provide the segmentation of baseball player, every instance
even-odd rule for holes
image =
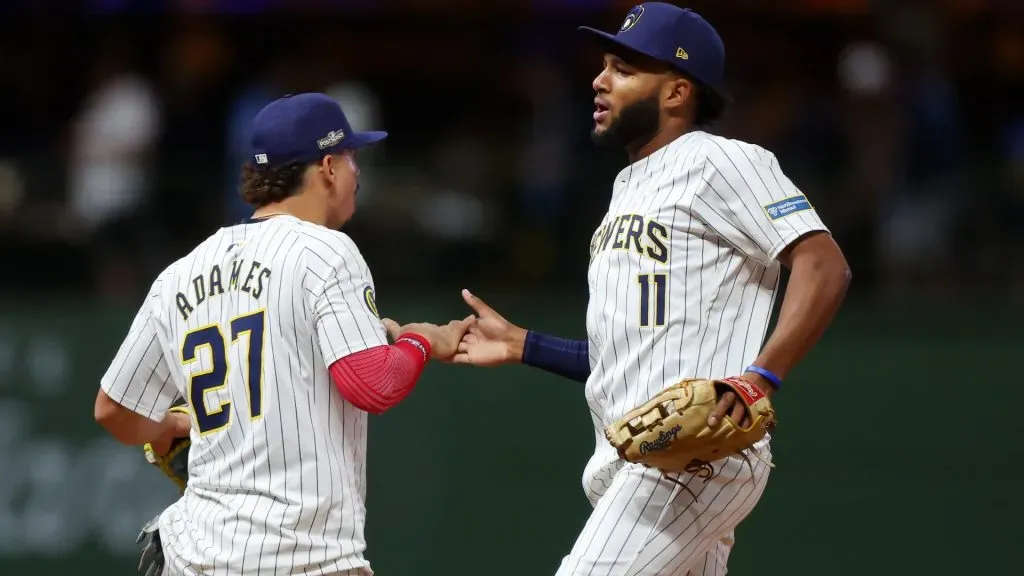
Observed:
[[[353,132],[340,106],[323,94],[300,94],[282,98],[265,107],[253,120],[250,158],[242,170],[242,196],[256,209],[252,218],[238,225],[222,228],[159,274],[102,381],[94,416],[117,439],[132,446],[148,443],[164,451],[172,438],[190,435],[189,481],[182,497],[158,517],[165,575],[265,574],[372,575],[364,550],[367,413],[381,413],[408,396],[429,358],[447,359],[453,355],[469,321],[401,326],[378,317],[371,274],[352,239],[336,230],[353,216],[358,173],[355,150],[386,138],[386,132]],[[187,401],[188,412],[165,415],[179,395]]]
[[[696,470],[667,482],[659,470],[624,462],[605,438],[604,429],[635,407],[682,379],[740,377],[771,395],[824,332],[842,300],[851,277],[845,259],[805,195],[783,173],[773,153],[758,146],[709,134],[699,128],[722,113],[726,99],[722,89],[724,47],[714,28],[694,11],[652,1],[633,7],[615,35],[584,27],[604,48],[603,68],[592,83],[596,93],[593,138],[598,143],[626,150],[630,163],[615,179],[608,211],[591,238],[588,280],[590,297],[586,319],[587,341],[566,340],[516,327],[467,290],[462,295],[478,317],[462,341],[454,362],[486,366],[521,362],[582,382],[596,432],[596,449],[585,469],[582,483],[594,509],[556,576],[725,575],[735,527],[751,512],[765,488],[771,459],[768,436],[753,446],[754,458],[729,457],[710,464],[712,471]],[[748,417],[745,406],[732,392],[720,393],[709,427],[728,417],[739,424]],[[784,265],[792,272],[776,328],[766,343],[765,337]]]

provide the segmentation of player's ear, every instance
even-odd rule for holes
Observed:
[[[314,174],[322,180],[328,190],[332,189],[339,169],[337,165],[337,158],[331,155],[324,155],[315,167]]]
[[[669,108],[682,107],[692,100],[696,100],[696,87],[693,82],[685,78],[679,77],[674,77],[663,86],[663,97],[664,105]]]
[[[330,155],[325,155],[321,160],[320,164],[320,168],[323,173],[327,178],[332,179],[335,173],[336,169],[334,165],[335,160],[334,156]]]

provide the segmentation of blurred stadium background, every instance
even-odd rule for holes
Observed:
[[[173,500],[174,490],[134,449],[116,445],[92,420],[92,402],[102,374],[154,274],[215,229],[247,215],[235,192],[247,122],[264,103],[283,94],[317,89],[338,97],[357,129],[388,129],[387,144],[360,157],[364,178],[356,219],[348,227],[373,269],[381,312],[401,321],[444,321],[464,314],[457,288],[470,287],[519,324],[582,338],[587,246],[624,157],[590,145],[591,81],[600,57],[574,33],[577,24],[617,27],[632,1],[604,0],[96,0],[81,2],[8,0],[0,6],[0,575],[132,574],[139,525]],[[728,79],[737,104],[716,131],[773,149],[789,176],[806,190],[847,254],[855,277],[849,300],[833,327],[778,398],[782,422],[774,443],[778,466],[760,505],[739,531],[730,574],[1013,574],[1023,508],[1017,495],[1023,427],[1010,391],[1023,343],[1020,304],[1024,291],[1024,4],[1019,0],[697,0],[687,3],[715,23],[726,42]],[[518,367],[487,371],[432,365],[410,400],[370,424],[368,555],[379,575],[552,575],[589,512],[579,481],[594,438],[579,386]]]

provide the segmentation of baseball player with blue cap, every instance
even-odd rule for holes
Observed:
[[[310,93],[287,96],[267,105],[252,121],[250,158],[243,167],[241,196],[255,208],[251,219],[221,228],[159,274],[102,381],[94,416],[116,438],[128,444],[148,445],[147,457],[184,488],[181,497],[142,529],[140,569],[149,576],[206,576],[216,574],[300,574],[329,576],[372,576],[364,534],[368,414],[381,414],[408,397],[429,359],[451,359],[470,319],[441,326],[423,323],[401,326],[378,315],[372,274],[353,240],[337,229],[353,216],[359,171],[355,159],[356,150],[384,139],[386,132],[354,132],[339,105],[324,94]]]
[[[305,162],[317,160],[327,155],[360,148],[383,140],[388,136],[386,131],[354,132],[340,106],[328,96],[320,93],[304,93],[283,97],[273,102],[260,111],[253,122],[251,140],[253,157],[257,165],[278,165],[291,162]],[[325,133],[327,126],[332,128]]]
[[[705,126],[718,119],[723,113],[729,98],[723,87],[725,52],[723,43],[716,30],[703,18],[692,10],[658,2],[648,2],[634,7],[628,14],[617,32],[612,34],[586,26],[578,27],[581,32],[593,36],[606,51],[617,59],[646,71],[684,78],[689,82],[687,88],[696,95],[688,102],[693,108],[693,125]],[[625,109],[627,125],[634,122],[633,117],[648,119],[645,128],[651,130],[650,120],[658,108],[659,102],[651,96],[636,103],[637,108]],[[614,145],[621,136],[616,130],[628,130],[633,127],[619,125],[600,140]],[[608,106],[599,102],[599,111],[607,111]]]
[[[594,141],[626,151],[630,163],[615,179],[607,213],[591,237],[586,341],[564,339],[515,326],[467,290],[462,296],[478,316],[462,340],[454,362],[486,366],[521,362],[582,383],[593,421],[596,446],[583,474],[583,487],[594,509],[568,555],[564,556],[556,576],[669,576],[725,574],[736,526],[752,511],[766,486],[772,463],[769,433],[740,454],[708,462],[683,462],[673,471],[658,470],[619,451],[605,431],[619,426],[626,415],[652,401],[656,407],[663,393],[686,380],[736,381],[749,398],[770,396],[780,389],[784,378],[818,341],[843,300],[850,276],[846,261],[805,194],[784,174],[775,155],[760,146],[711,134],[703,127],[720,116],[728,99],[723,86],[724,48],[717,31],[697,13],[665,3],[649,2],[633,7],[614,34],[581,27],[603,50],[603,67],[595,79]],[[664,429],[654,441],[637,441],[639,454],[655,454],[681,440],[715,437],[726,427],[752,429],[746,402],[722,385],[708,401],[711,413],[688,429]],[[791,270],[788,288],[774,330],[766,340],[783,266]],[[640,431],[656,424],[645,416],[626,423]]]
[[[330,191],[335,192],[328,198],[333,209],[329,220],[323,224],[335,230],[351,218],[355,209],[355,195],[358,189],[358,170],[355,160],[356,150],[383,140],[388,136],[385,131],[354,132],[343,111],[336,101],[321,93],[305,93],[282,97],[269,104],[257,114],[253,121],[250,139],[250,160],[243,168],[242,196],[250,205],[259,206],[278,200],[296,191],[311,163],[317,163],[317,175],[324,177]],[[275,188],[265,184],[269,181],[280,181],[285,177],[290,185]]]

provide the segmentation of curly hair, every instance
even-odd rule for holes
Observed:
[[[296,162],[270,167],[262,167],[247,161],[242,167],[240,193],[244,201],[256,208],[285,199],[295,194],[302,185],[305,172],[309,164],[305,162]]]
[[[728,102],[723,96],[700,84],[698,95],[697,107],[694,124],[698,127],[706,127],[711,125],[720,120],[726,110]]]

